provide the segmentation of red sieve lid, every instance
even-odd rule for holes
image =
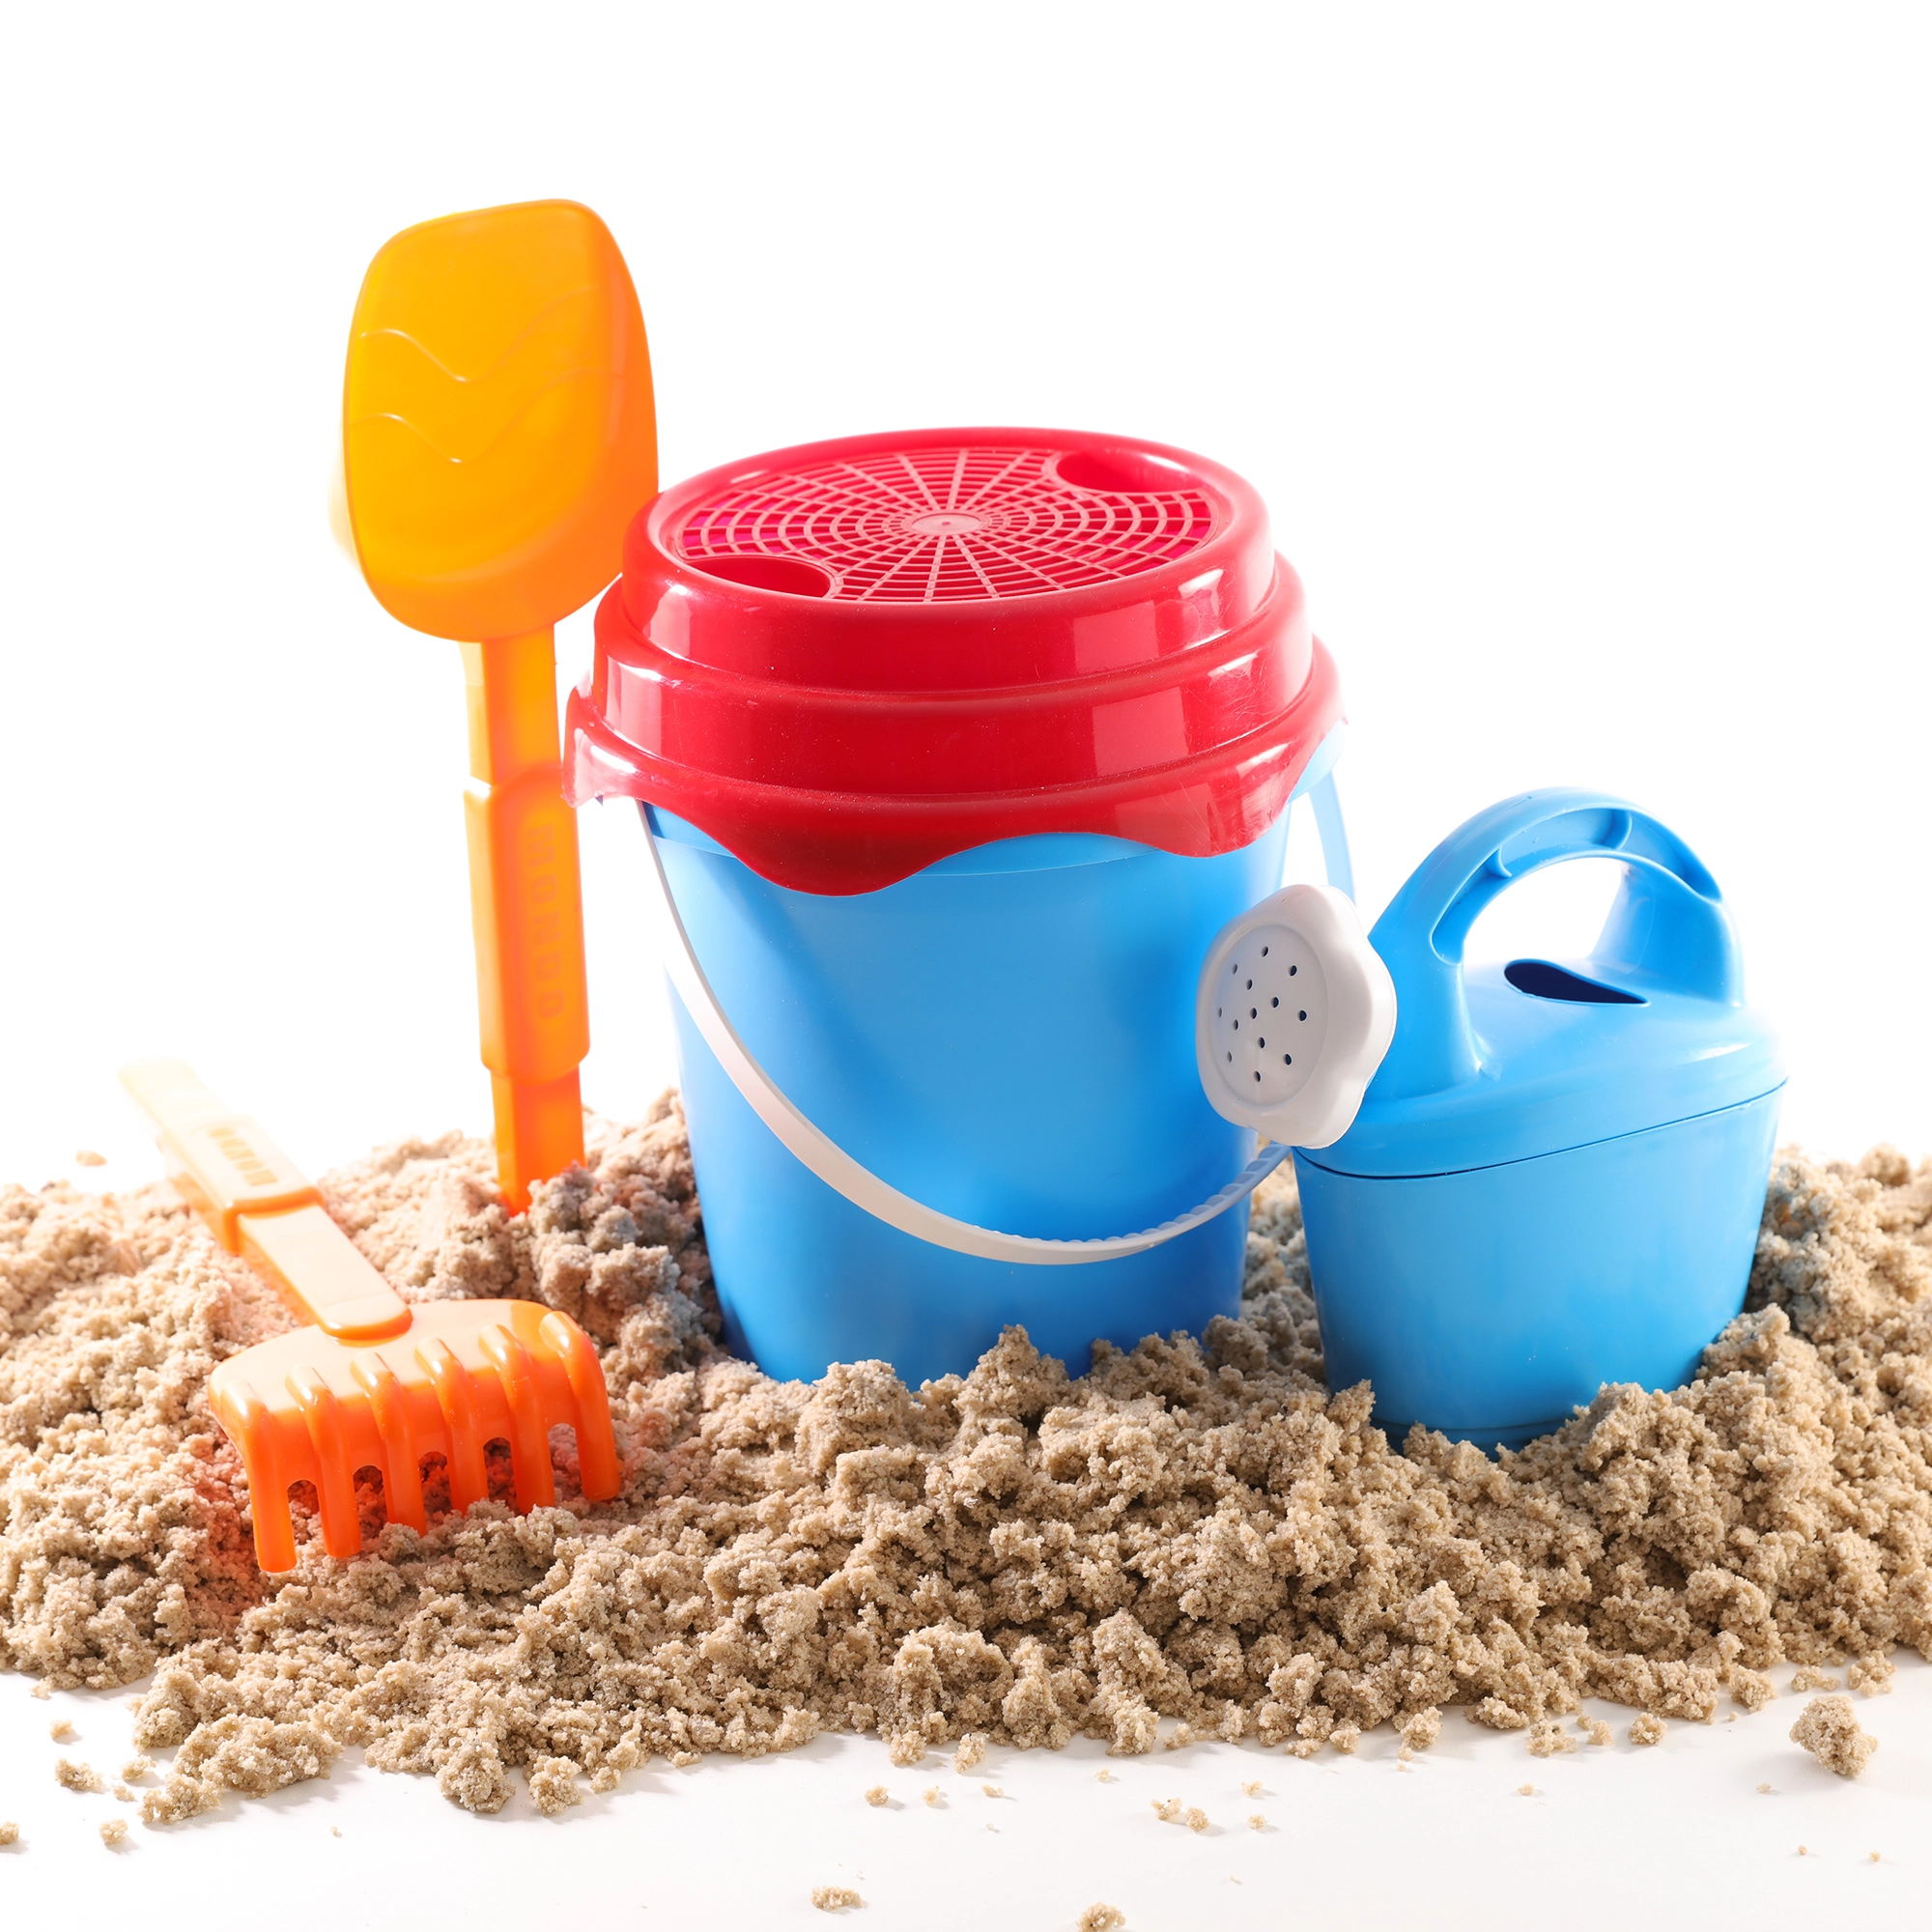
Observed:
[[[1107,833],[1193,857],[1236,849],[1272,824],[1315,749],[1342,715],[1332,661],[1309,633],[1299,579],[1272,551],[1259,496],[1231,470],[1174,448],[1081,433],[997,429],[883,434],[772,452],[700,475],[663,493],[630,526],[621,577],[597,611],[594,668],[569,705],[572,801],[614,793],[649,800],[693,822],[769,879],[818,894],[873,891],[954,852],[1001,838],[1049,831]]]

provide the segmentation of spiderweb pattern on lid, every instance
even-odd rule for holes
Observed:
[[[827,601],[922,603],[1001,600],[1069,590],[1132,577],[1191,553],[1213,534],[1217,500],[1199,485],[1177,478],[1176,489],[1129,490],[1074,488],[1059,480],[1049,467],[1062,452],[1041,448],[929,446],[899,450],[872,450],[799,469],[742,473],[687,513],[672,541],[693,565],[758,557],[791,559],[825,574]]]

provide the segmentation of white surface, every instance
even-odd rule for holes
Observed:
[[[631,5],[35,10],[11,17],[0,151],[8,185],[0,815],[8,841],[0,932],[0,1174],[39,1181],[96,1147],[110,1183],[156,1171],[111,1071],[133,1052],[179,1052],[314,1172],[387,1134],[481,1124],[461,818],[464,711],[455,651],[392,625],[329,544],[324,511],[346,324],[363,265],[396,228],[448,210],[561,192],[599,208],[633,265],[654,344],[667,477],[803,438],[908,424],[998,421],[1117,428],[1200,448],[1255,480],[1341,668],[1354,732],[1342,773],[1370,915],[1441,834],[1477,807],[1529,783],[1600,783],[1653,809],[1712,866],[1740,918],[1753,993],[1781,1018],[1793,1069],[1785,1129],[1827,1151],[1932,1147],[1924,829],[1932,364],[1928,19],[1916,9],[1038,5]],[[1237,1809],[1212,1753],[1124,1768],[1120,1818],[1145,1890],[1116,1899],[1151,1926],[1285,1917],[1373,1883],[1397,1910],[1502,1923],[1741,1889],[1788,1920],[1831,1900],[1923,1900],[1864,1851],[1905,1856],[1931,1730],[1922,1677],[1873,1715],[1887,1747],[1857,1788],[1808,1774],[1780,1741],[1792,1707],[1644,1753],[1534,1768],[1548,1801],[1512,1797],[1529,1760],[1451,1725],[1463,1763],[1255,1764],[1291,1833],[1196,1840],[1150,1821],[1147,1797],[1190,1791],[1224,1827]],[[1007,1922],[1065,1923],[1104,1881],[1112,1801],[1074,1760],[1006,1765],[997,1838],[959,1800],[945,1817],[842,1810],[881,1766],[871,1747],[822,1745],[793,1762],[651,1775],[554,1828],[463,1820],[423,1785],[353,1776],[76,1866],[59,1822],[101,1809],[45,1786],[25,1854],[0,1854],[0,1899],[47,1900],[73,1881],[238,1916],[282,1889],[312,1922],[401,1921],[370,1881],[469,1888],[469,1923],[546,1922],[601,1895],[666,1913],[723,1863],[742,1924],[854,1860],[880,1924],[917,1884],[959,1923],[972,1889],[1041,1873],[1038,1908],[1001,1893]],[[622,809],[583,814],[595,1035],[586,1094],[628,1114],[669,1077],[668,1034],[641,929],[636,824]],[[1490,953],[1583,944],[1607,886],[1578,866],[1514,892],[1486,923]],[[0,1751],[0,1776],[44,1784],[40,1742]],[[1495,1862],[1524,1881],[1505,1906],[1476,1902]],[[587,656],[587,614],[563,628],[566,667]],[[0,1678],[9,1740],[23,1687]]]
[[[135,1830],[120,1851],[101,1847],[98,1824],[130,1807],[57,1787],[51,1766],[64,1753],[109,1772],[123,1761],[130,1719],[120,1697],[61,1695],[34,1701],[18,1678],[0,1678],[0,1816],[22,1823],[21,1844],[0,1854],[0,1918],[16,1925],[15,1901],[86,1901],[74,1923],[163,1928],[258,1924],[283,1932],[478,1932],[588,1923],[617,1927],[828,1927],[809,1900],[816,1885],[848,1885],[864,1897],[863,1932],[1071,1932],[1086,1906],[1103,1900],[1125,1913],[1129,1932],[1336,1925],[1357,1932],[1502,1932],[1557,1924],[1577,1932],[1620,1932],[1632,1925],[1785,1928],[1860,1921],[1899,1928],[1921,1924],[1932,1860],[1924,1825],[1932,1796],[1932,1668],[1908,1658],[1893,1695],[1854,1703],[1881,1747],[1855,1784],[1825,1771],[1787,1738],[1805,1697],[1782,1695],[1757,1716],[1672,1726],[1659,1747],[1631,1747],[1628,1710],[1589,1705],[1616,1725],[1616,1743],[1539,1761],[1517,1735],[1490,1733],[1448,1713],[1440,1742],[1405,1771],[1386,1731],[1365,1740],[1358,1756],[1310,1760],[1218,1743],[1121,1760],[1083,1739],[1062,1753],[996,1751],[970,1776],[953,1773],[949,1755],[896,1771],[877,1740],[823,1736],[799,1752],[745,1762],[713,1757],[685,1772],[658,1761],[554,1821],[539,1818],[523,1788],[496,1819],[476,1819],[440,1799],[430,1780],[377,1773],[349,1752],[331,1776],[161,1832]],[[1207,1833],[1159,1820],[1151,1806],[1172,1797],[1208,1813]],[[57,1746],[46,1735],[52,1718],[70,1717],[79,1736]],[[874,1810],[862,1794],[880,1782],[895,1803]]]
[[[1054,5],[671,7],[622,7],[23,10],[9,33],[7,398],[0,819],[7,829],[1,1175],[55,1176],[78,1145],[145,1161],[111,1073],[132,1052],[177,1051],[317,1171],[383,1134],[482,1122],[459,796],[466,753],[458,654],[385,618],[327,536],[325,506],[348,320],[365,263],[397,227],[446,210],[560,192],[598,206],[630,257],[654,346],[667,477],[802,438],[906,424],[1007,420],[1121,428],[1205,450],[1256,482],[1340,667],[1353,729],[1341,773],[1371,917],[1436,838],[1473,810],[1529,783],[1601,784],[1637,800],[1683,833],[1738,912],[1753,992],[1781,1018],[1793,1066],[1787,1130],[1851,1154],[1880,1136],[1932,1151],[1932,1037],[1916,986],[1932,936],[1921,882],[1932,507],[1931,22],[1921,10]],[[669,1077],[670,1047],[640,928],[636,821],[617,808],[585,812],[596,1104],[631,1112]],[[1489,923],[1490,952],[1586,941],[1599,867],[1572,867],[1509,895]],[[571,675],[588,657],[588,613],[563,627]]]

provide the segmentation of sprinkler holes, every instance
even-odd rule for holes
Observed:
[[[1300,977],[1296,944],[1256,947],[1246,959],[1230,962],[1239,1000],[1244,992],[1252,996],[1244,1016],[1253,1036],[1245,1043],[1237,1037],[1242,1029],[1241,1008],[1224,997],[1214,1009],[1214,1042],[1223,1047],[1227,1076],[1233,1080],[1236,1062],[1245,1065],[1261,1094],[1251,1095],[1258,1106],[1293,1091],[1299,1082],[1292,1075],[1295,1056],[1283,1050],[1279,1025],[1269,1034],[1260,1025],[1265,1013],[1283,1020],[1293,1017],[1305,1026],[1313,1009],[1298,1005],[1288,986],[1277,992],[1270,990],[1284,980]],[[1282,1071],[1269,1075],[1268,1065],[1277,1065]],[[1279,1052],[1279,1062],[1265,1056]],[[1315,1057],[1321,1059],[1319,1038]]]

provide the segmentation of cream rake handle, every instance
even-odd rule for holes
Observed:
[[[397,1333],[410,1323],[409,1308],[327,1215],[317,1188],[251,1119],[231,1112],[185,1063],[161,1057],[131,1061],[121,1067],[119,1077],[144,1117],[167,1163],[170,1179],[228,1252],[242,1257],[274,1280],[320,1327],[345,1341],[371,1340]]]

